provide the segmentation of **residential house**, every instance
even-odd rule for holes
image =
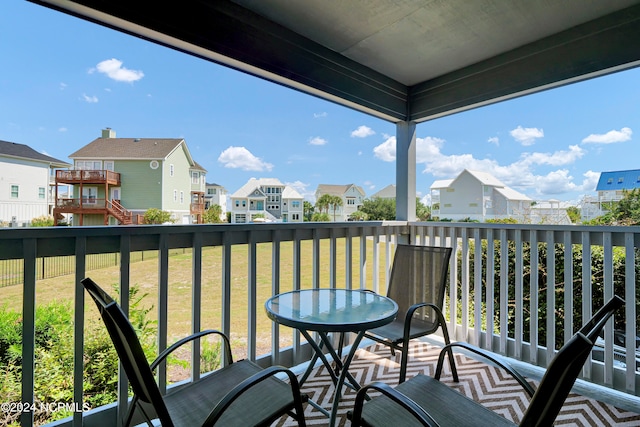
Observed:
[[[340,197],[342,200],[342,206],[335,206],[335,212],[333,206],[329,207],[329,216],[335,221],[348,221],[351,215],[362,207],[366,195],[363,189],[355,184],[339,185],[319,184],[315,193],[316,201],[326,194]]]
[[[251,178],[246,184],[230,196],[231,208],[231,223],[264,222],[303,222],[303,197],[294,189],[281,183],[277,178]]]
[[[396,188],[395,184],[390,184],[385,187],[377,192],[371,195],[369,199],[374,199],[378,198],[383,199],[395,199],[396,197]]]
[[[40,153],[27,145],[4,141],[0,141],[0,222],[6,222],[13,226],[26,225],[35,217],[53,215],[53,187],[55,182],[51,177],[57,168],[68,168],[71,164]]]
[[[176,223],[201,223],[204,210],[205,178],[206,170],[193,160],[184,139],[178,138],[117,138],[113,129],[102,130],[102,136],[68,156],[73,160],[74,170],[56,172],[56,183],[74,184],[74,193],[72,198],[57,197],[56,213],[73,213],[73,225],[107,225],[140,223],[143,215],[150,207],[170,212]]]
[[[205,196],[205,210],[209,208],[212,205],[219,205],[222,209],[222,215],[224,215],[221,219],[226,219],[227,205],[227,190],[222,186],[218,184],[214,183],[206,183]]]
[[[532,201],[529,197],[510,188],[488,173],[464,169],[455,179],[435,181],[430,188],[431,192],[431,210],[432,216],[444,219],[458,220],[467,219],[482,221],[493,219],[513,218],[523,222],[527,221]]]
[[[610,208],[612,204],[621,200],[624,196],[624,192],[640,188],[640,169],[629,170],[601,172],[600,177],[596,186],[597,199],[590,197],[585,197],[581,204],[581,217],[583,221],[590,220],[598,216],[604,215]]]
[[[536,224],[545,224],[566,225],[573,224],[568,214],[567,209],[572,206],[570,203],[552,199],[545,201],[537,201],[530,206],[529,217],[527,223]]]

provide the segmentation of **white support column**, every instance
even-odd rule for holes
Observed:
[[[416,215],[416,122],[407,121],[396,123],[396,219],[406,221],[416,221]]]

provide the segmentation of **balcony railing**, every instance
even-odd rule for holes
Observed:
[[[74,307],[75,344],[74,397],[77,407],[82,407],[83,361],[84,294],[79,282],[86,274],[85,255],[92,253],[120,253],[119,281],[123,307],[128,307],[128,291],[132,284],[130,258],[133,251],[158,250],[157,306],[158,350],[166,349],[169,324],[170,249],[188,247],[191,251],[192,302],[192,330],[201,329],[203,307],[210,305],[209,296],[203,293],[203,250],[209,247],[221,247],[219,278],[221,314],[217,328],[230,335],[232,327],[231,301],[234,277],[246,274],[248,294],[246,331],[232,331],[246,340],[246,357],[264,365],[276,364],[293,365],[308,360],[310,352],[298,333],[284,337],[277,326],[272,325],[266,342],[270,342],[270,351],[259,351],[259,342],[265,342],[265,337],[258,335],[258,319],[262,319],[264,294],[258,297],[259,282],[270,276],[268,296],[284,290],[312,287],[365,288],[384,293],[396,243],[451,246],[456,249],[451,260],[446,312],[450,334],[456,339],[468,341],[515,359],[545,367],[560,343],[570,337],[582,319],[588,318],[601,301],[617,293],[627,301],[623,314],[605,328],[602,347],[587,363],[582,373],[583,379],[634,395],[640,391],[640,375],[636,368],[637,292],[639,279],[640,227],[605,227],[454,223],[355,222],[349,223],[307,223],[168,226],[84,227],[0,230],[0,259],[22,259],[24,267],[23,311],[22,402],[33,402],[34,373],[36,262],[39,257],[76,255]],[[123,381],[119,386],[120,401],[115,406],[85,414],[85,421],[95,425],[116,426],[116,413],[126,405],[127,387]],[[269,250],[269,272],[258,271],[257,265],[265,245]],[[247,254],[242,271],[235,270],[231,260],[239,254]],[[75,413],[68,425],[81,425],[83,413]],[[166,385],[166,367],[161,367],[158,379]],[[30,425],[32,414],[24,413],[22,425]],[[287,260],[282,255],[285,244],[291,254]],[[292,265],[291,270],[282,268],[285,263]]]
[[[56,170],[56,183],[63,184],[85,184],[89,183],[98,184],[103,184],[120,185],[120,174],[109,170]]]

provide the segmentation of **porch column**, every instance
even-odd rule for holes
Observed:
[[[396,123],[396,219],[403,221],[416,221],[416,123],[411,121]]]

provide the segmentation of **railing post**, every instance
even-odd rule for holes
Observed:
[[[34,401],[34,388],[35,384],[34,380],[35,360],[35,341],[36,281],[37,240],[33,238],[23,240],[24,263],[23,267],[24,287],[22,317],[22,388],[21,392],[22,403],[33,405]],[[34,421],[33,415],[33,411],[29,411],[21,413],[20,420],[22,426],[32,426]]]

